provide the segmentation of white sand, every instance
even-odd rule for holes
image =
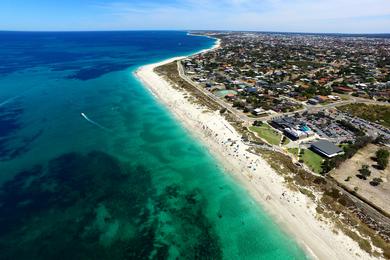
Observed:
[[[241,137],[229,123],[217,112],[210,112],[204,107],[189,102],[184,96],[190,94],[176,89],[154,72],[154,68],[182,58],[177,57],[162,62],[141,67],[136,73],[145,86],[149,88],[159,101],[163,103],[186,128],[195,137],[201,140],[216,158],[249,192],[285,231],[295,238],[298,243],[315,259],[371,259],[372,257],[359,248],[358,244],[348,237],[340,232],[334,234],[332,226],[316,219],[315,204],[303,194],[289,190],[284,183],[283,177],[279,175],[259,156],[247,152],[248,146],[241,141]],[[228,139],[235,141],[235,145],[232,146]]]

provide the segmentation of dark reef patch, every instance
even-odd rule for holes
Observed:
[[[132,66],[132,64],[125,64],[127,63],[121,64],[108,63],[104,63],[102,64],[94,65],[93,67],[85,68],[79,70],[73,74],[67,77],[69,79],[76,79],[86,81],[84,80],[89,80],[97,78],[103,75],[111,72],[120,71]]]
[[[13,179],[5,183],[0,191],[0,248],[2,259],[131,259],[133,255],[139,258],[146,258],[153,249],[153,243],[154,229],[153,222],[149,223],[150,215],[146,207],[147,200],[152,194],[149,172],[142,167],[130,168],[109,155],[101,152],[92,152],[87,155],[83,155],[75,153],[67,154],[52,160],[46,166],[36,166],[20,173]]]
[[[20,121],[20,115],[24,112],[20,105],[16,102],[11,102],[13,103],[6,104],[0,107],[0,160],[7,159],[14,152],[13,148],[8,146],[9,142],[11,141],[13,136],[16,132],[22,128]]]
[[[171,226],[167,229],[175,231],[171,233],[166,233],[158,234],[163,238],[159,241],[162,248],[173,245],[180,254],[179,259],[222,259],[222,251],[219,239],[215,231],[213,223],[205,216],[205,211],[207,202],[199,189],[185,190],[178,185],[173,185],[166,187],[165,192],[158,197],[156,203],[157,211],[168,215],[171,221],[163,224]]]
[[[11,149],[10,149],[8,153],[7,160],[11,160],[17,157],[22,155],[22,154],[26,153],[30,150],[32,143],[42,135],[44,131],[42,129],[29,136],[19,138],[19,144]]]
[[[40,130],[33,134],[28,136],[19,136],[17,132],[23,128],[20,118],[23,112],[23,109],[20,102],[13,101],[0,107],[0,161],[11,160],[17,157],[26,152],[30,150],[30,145],[38,138],[42,135],[43,131],[44,130]]]
[[[19,103],[15,102],[11,102],[11,103],[1,106],[0,107],[0,139],[4,138],[10,135],[16,131],[21,128],[21,126],[18,121],[19,117],[24,112]]]
[[[212,223],[205,215],[206,200],[198,189],[185,190],[176,184],[166,187],[162,193],[157,195],[152,185],[150,172],[141,166],[132,167],[105,153],[96,151],[85,155],[74,153],[65,154],[50,161],[45,165],[38,165],[21,172],[11,180],[5,183],[0,190],[0,243],[1,259],[151,259],[168,259],[170,247],[175,247],[181,259],[220,259],[222,255],[220,244]],[[171,222],[163,223],[158,217],[161,213],[170,215]],[[168,234],[163,234],[167,228],[175,232]]]

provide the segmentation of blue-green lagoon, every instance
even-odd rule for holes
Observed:
[[[46,33],[0,32],[0,259],[306,259],[305,254],[293,240],[283,232],[235,181],[229,174],[225,173],[206,149],[189,135],[173,117],[132,74],[139,66],[171,57],[190,54],[213,45],[214,40],[204,37],[193,37],[184,32],[151,32],[104,32]]]

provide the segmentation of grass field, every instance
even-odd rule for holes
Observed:
[[[273,145],[279,145],[279,144],[281,140],[281,134],[274,130],[268,125],[266,124],[261,125],[263,126],[252,126],[251,125],[250,130],[257,133],[259,137],[263,138],[265,140],[269,143]]]
[[[282,141],[282,145],[286,145],[290,143],[291,141],[289,138],[285,137],[283,143]]]
[[[289,148],[288,151],[289,153],[296,156],[297,158],[298,156],[299,149],[297,148]]]
[[[390,106],[382,105],[370,105],[358,103],[356,104],[350,104],[338,107],[339,110],[345,112],[349,113],[357,117],[359,117],[366,120],[377,123],[390,128]]]
[[[308,149],[305,149],[302,158],[305,164],[313,171],[317,173],[321,173],[322,172],[322,168],[323,158],[319,155]]]

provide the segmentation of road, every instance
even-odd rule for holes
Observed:
[[[222,107],[225,108],[238,119],[248,125],[251,125],[255,120],[268,121],[278,117],[292,115],[296,113],[311,112],[317,112],[336,107],[353,103],[377,104],[384,105],[390,105],[387,103],[379,102],[374,100],[370,100],[362,98],[356,97],[348,97],[351,99],[338,102],[328,104],[324,105],[313,106],[302,103],[305,108],[291,112],[273,114],[268,116],[256,118],[252,118],[247,115],[241,111],[232,107],[232,105],[223,101],[212,93],[208,91],[203,88],[189,77],[185,74],[184,69],[180,61],[177,61],[177,64],[180,77],[192,86]]]
[[[218,104],[222,107],[225,108],[238,119],[243,122],[247,122],[252,120],[246,115],[240,111],[233,108],[231,105],[227,104],[219,98],[215,96],[215,95],[201,87],[196,83],[194,82],[185,74],[184,69],[181,63],[181,61],[177,61],[177,64],[180,77],[184,80],[189,84],[205,95],[209,98],[214,102]]]

